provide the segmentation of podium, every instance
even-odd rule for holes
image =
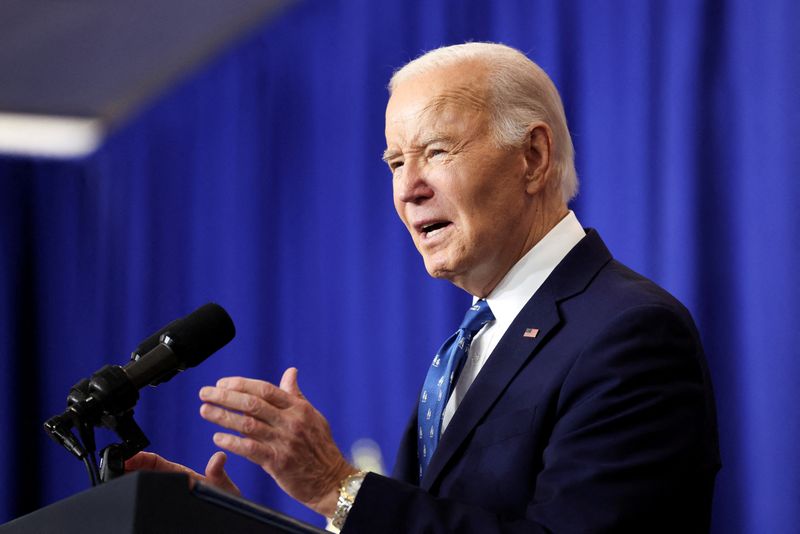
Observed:
[[[133,534],[156,533],[160,534],[244,532],[256,534],[325,534],[325,531],[246,500],[231,495],[204,484],[197,483],[190,489],[186,475],[149,472],[136,472],[77,494],[0,526],[0,534],[85,534],[98,533]]]

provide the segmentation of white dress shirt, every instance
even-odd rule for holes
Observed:
[[[443,413],[442,432],[446,428],[467,391],[504,334],[518,314],[555,268],[576,244],[586,235],[574,212],[570,212],[515,264],[486,299],[495,319],[477,333],[470,347],[467,359]],[[479,299],[474,298],[473,303]]]

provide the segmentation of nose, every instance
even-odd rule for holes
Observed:
[[[397,200],[404,203],[419,203],[433,196],[433,191],[422,171],[412,164],[408,163],[401,168],[395,177],[393,183],[394,195]]]

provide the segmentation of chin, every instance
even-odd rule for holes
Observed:
[[[444,263],[431,260],[424,258],[425,268],[429,275],[434,278],[450,278],[448,276],[451,272]]]
[[[430,276],[434,278],[447,280],[453,282],[453,281],[457,275],[456,271],[452,262],[440,259],[438,260],[424,258],[426,270]]]

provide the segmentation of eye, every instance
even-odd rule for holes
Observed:
[[[403,160],[393,160],[388,162],[389,167],[390,169],[393,173],[403,166],[404,162]]]
[[[446,151],[442,149],[431,148],[426,151],[426,156],[429,160],[430,159],[445,155]]]

